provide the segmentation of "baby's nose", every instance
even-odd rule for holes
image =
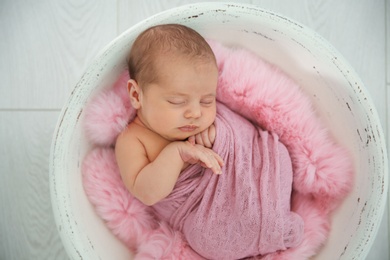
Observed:
[[[200,105],[198,105],[194,104],[190,106],[187,110],[185,114],[185,117],[188,118],[199,118],[201,115],[201,109]]]

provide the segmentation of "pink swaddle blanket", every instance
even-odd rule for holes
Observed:
[[[217,134],[213,149],[221,156],[225,163],[222,175],[214,175],[210,169],[205,169],[198,165],[192,165],[182,172],[172,193],[166,198],[154,206],[157,216],[166,221],[175,229],[182,231],[189,244],[197,253],[209,259],[238,259],[251,256],[262,255],[295,246],[301,242],[303,235],[303,221],[300,216],[290,210],[290,204],[292,185],[292,169],[290,157],[285,146],[278,141],[278,137],[257,127],[222,104],[218,104],[217,115],[215,123]]]

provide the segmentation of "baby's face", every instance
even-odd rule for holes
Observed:
[[[141,107],[138,111],[138,115],[141,121],[150,129],[170,141],[183,140],[208,128],[214,122],[216,114],[216,94],[218,75],[217,67],[213,63],[184,61],[182,60],[175,60],[169,62],[159,69],[159,73],[158,82],[150,84],[143,93],[141,101]]]

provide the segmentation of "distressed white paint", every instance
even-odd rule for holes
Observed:
[[[82,190],[80,174],[80,163],[89,147],[83,140],[81,124],[83,109],[91,94],[107,85],[125,68],[124,57],[134,39],[141,31],[154,24],[174,22],[181,23],[194,28],[205,36],[222,42],[227,45],[241,46],[253,51],[265,59],[279,66],[298,82],[307,94],[311,96],[320,115],[337,139],[341,143],[351,150],[356,163],[356,179],[353,191],[333,218],[333,226],[329,241],[315,259],[365,259],[376,234],[385,208],[388,186],[386,145],[384,135],[376,109],[361,80],[339,52],[315,32],[290,19],[270,11],[247,5],[207,3],[181,7],[161,13],[134,26],[108,45],[95,60],[74,90],[60,117],[52,148],[51,173],[52,196],[55,214],[65,246],[72,257],[76,259],[94,259],[98,256],[107,259],[112,258],[112,253],[117,253],[116,259],[126,259],[129,255],[120,243],[108,236],[104,225],[96,226],[90,224],[99,222],[88,203]],[[109,248],[106,243],[113,243]]]

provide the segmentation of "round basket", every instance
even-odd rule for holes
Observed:
[[[72,259],[131,259],[131,252],[114,237],[95,213],[84,192],[82,184],[81,168],[82,160],[91,148],[83,134],[83,109],[90,97],[107,85],[111,85],[125,68],[125,57],[137,35],[150,26],[167,23],[179,23],[194,28],[206,38],[216,40],[228,46],[240,46],[250,50],[269,62],[278,66],[299,84],[312,100],[321,118],[338,142],[352,151],[356,176],[353,190],[332,217],[332,229],[327,243],[314,259],[364,259],[369,251],[378,230],[385,206],[388,186],[386,146],[383,133],[375,107],[361,81],[352,68],[334,48],[315,32],[296,22],[281,15],[251,5],[216,3],[201,3],[179,7],[163,12],[141,22],[129,29],[110,43],[92,63],[73,91],[59,118],[52,144],[50,163],[50,183],[53,209],[58,229],[65,248]]]

